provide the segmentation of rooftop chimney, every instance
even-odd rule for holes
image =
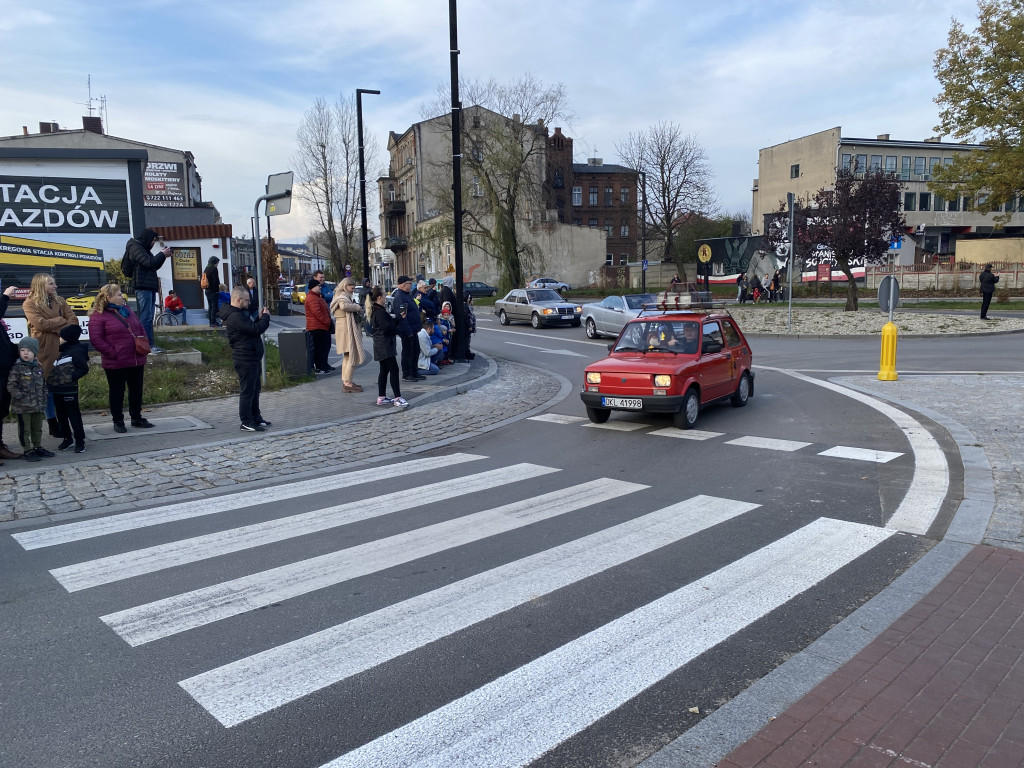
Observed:
[[[588,158],[587,163],[590,166],[603,166],[603,158]]]
[[[82,119],[83,127],[85,131],[96,133],[102,135],[103,131],[102,118],[98,116],[83,116]]]
[[[39,133],[54,133],[59,132],[60,129],[58,123],[54,122],[39,122]]]
[[[887,134],[881,134],[877,135],[877,140],[882,141],[889,141],[890,139],[890,134],[886,133]]]
[[[28,135],[28,130],[27,126],[23,126],[23,135]]]

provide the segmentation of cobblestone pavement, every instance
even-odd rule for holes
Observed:
[[[325,424],[325,413],[331,409],[314,387],[328,385],[329,380],[310,385],[312,393],[291,393],[290,400],[303,399],[307,426],[284,432],[277,430],[219,441],[137,452],[91,461],[28,465],[18,461],[7,463],[8,476],[0,478],[0,520],[24,519],[56,514],[105,512],[222,492],[241,485],[270,484],[339,469],[387,455],[438,447],[446,443],[435,425],[428,430],[417,428],[424,423],[456,425],[451,441],[484,431],[567,395],[571,385],[563,378],[531,367],[497,361],[497,371],[484,386],[468,391],[460,389],[448,392],[447,399],[418,405],[410,390],[411,407],[407,410],[379,409],[352,398],[343,401],[355,415]],[[187,413],[212,420],[225,419],[237,431],[237,398],[219,398],[211,402],[186,404]],[[121,454],[144,445],[138,437],[133,440],[105,441],[119,446]],[[178,441],[197,432],[164,434],[164,440]],[[268,401],[263,412],[279,414]],[[361,397],[372,404],[372,390],[364,383],[370,395]]]

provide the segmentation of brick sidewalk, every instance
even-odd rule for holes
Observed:
[[[977,545],[932,591],[851,660],[718,764],[719,768],[793,768],[800,766],[865,768],[902,767],[919,768],[1018,767],[1024,762],[1024,552]]]

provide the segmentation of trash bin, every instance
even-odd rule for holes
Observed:
[[[278,300],[277,307],[277,315],[282,316],[290,316],[291,312],[290,307],[290,300],[282,299]]]
[[[280,331],[278,335],[278,346],[282,367],[286,375],[293,379],[312,375],[312,361],[308,349],[305,329],[286,329]]]

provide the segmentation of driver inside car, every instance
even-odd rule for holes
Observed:
[[[679,351],[685,354],[693,354],[699,352],[699,330],[698,323],[694,322],[687,322],[683,324],[683,340]]]

